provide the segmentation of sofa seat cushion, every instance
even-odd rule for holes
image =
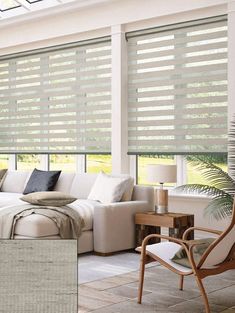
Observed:
[[[54,236],[59,234],[59,231],[54,221],[42,215],[36,214],[32,214],[32,215],[19,219],[16,224],[15,231],[15,235],[25,236],[30,237],[37,237]],[[95,201],[83,200],[77,200],[67,206],[79,212],[85,223],[85,226],[82,231],[92,230],[93,226],[93,216],[94,208],[97,203]]]
[[[31,215],[21,218],[17,221],[15,228],[15,235],[25,236],[32,237],[41,237],[58,235],[59,231],[54,221],[42,215],[38,214],[31,214]]]
[[[41,237],[58,235],[59,231],[54,221],[42,215],[36,214],[32,214],[32,215],[19,219],[16,224],[15,231],[15,235],[25,236],[30,237]],[[79,212],[85,223],[85,226],[82,231],[91,230],[93,227],[93,217],[94,207],[97,203],[95,201],[83,200],[77,200],[67,206]]]
[[[93,228],[93,223],[94,209],[96,206],[100,206],[103,205],[97,202],[98,201],[90,200],[85,200],[79,199],[68,205],[66,206],[70,207],[79,212],[83,219],[84,219],[85,225],[83,229],[83,231],[92,230]]]
[[[30,237],[39,237],[59,235],[59,231],[54,221],[44,216],[37,214],[32,214],[32,215],[19,219],[16,224],[15,231],[15,235]],[[100,204],[95,201],[91,200],[80,200],[80,198],[67,206],[79,212],[85,223],[84,231],[93,229],[93,223],[94,207]],[[20,193],[14,193],[0,192],[0,210],[7,206],[15,205],[20,204],[25,204],[25,202],[21,200],[22,194]]]
[[[0,192],[0,211],[3,207],[7,206],[21,204],[26,203],[21,200],[20,201],[20,197],[22,197],[22,193],[3,192]]]

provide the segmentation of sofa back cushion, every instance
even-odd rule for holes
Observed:
[[[59,191],[65,193],[70,194],[71,187],[74,179],[75,177],[75,173],[71,173],[61,172],[61,173],[57,182],[55,186],[54,191]]]
[[[3,192],[22,193],[23,193],[26,183],[27,180],[31,173],[27,172],[19,171],[12,171],[8,170],[5,178],[2,185],[1,190]]]
[[[70,191],[70,195],[71,195],[79,199],[87,199],[91,189],[96,180],[97,174],[83,173],[78,173],[77,175],[76,173],[72,183]]]
[[[1,188],[1,187],[4,181],[7,171],[7,169],[1,169],[0,172],[0,190]]]
[[[83,173],[70,173],[62,172],[60,176],[54,189],[56,191],[60,191],[71,195],[79,199],[87,199],[89,194],[96,179],[97,174]],[[5,192],[22,193],[26,185],[31,174],[31,172],[16,171],[8,170],[5,177],[4,181],[2,185],[1,191]],[[135,186],[133,192],[132,196],[132,200],[146,200],[151,203],[151,206],[153,206],[153,188],[151,187]],[[125,199],[120,200],[122,201],[127,201],[130,196],[132,192],[132,185],[128,197]],[[116,175],[122,177],[127,175]]]

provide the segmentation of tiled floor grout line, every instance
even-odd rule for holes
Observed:
[[[105,278],[100,280],[104,285],[105,289],[99,289],[99,283],[87,287],[91,289],[91,294],[86,297],[94,301],[98,299],[96,294],[94,299],[92,296],[92,289],[100,293],[100,299],[102,299],[102,293],[125,298],[120,300],[119,298],[117,302],[113,300],[107,300],[108,304],[103,306],[93,306],[86,305],[83,307],[84,313],[89,312],[98,313],[103,312],[113,312],[123,310],[123,312],[141,312],[141,309],[137,305],[137,297],[135,294],[138,289],[138,278],[134,276],[139,274],[137,269],[128,273]],[[188,289],[186,285],[182,293],[189,292],[183,298],[176,287],[176,293],[171,292],[169,295],[173,300],[165,307],[159,311],[167,313],[167,312],[172,310],[178,312],[179,308],[184,307],[188,305],[197,308],[199,305],[202,306],[202,300],[199,291],[194,284],[192,286],[192,281],[188,281],[189,285],[194,287],[192,288]],[[158,312],[155,307],[154,297],[161,294],[161,289],[159,293],[158,288],[167,288],[167,281],[159,285],[156,284],[156,293],[154,290],[154,284],[146,287],[145,290],[146,294],[143,294],[143,304],[152,306],[153,312]],[[211,281],[208,285],[208,289],[212,290],[207,292],[209,301],[210,303],[210,295],[215,294],[212,301],[216,298],[216,292],[219,292],[227,288],[231,291],[235,286],[231,278],[229,279],[223,278],[224,284],[220,285],[220,281]],[[215,301],[210,304],[218,307],[214,312],[221,313],[235,313],[233,302],[225,302],[225,304],[220,304]],[[150,283],[154,276],[155,271],[150,268],[149,275]],[[87,282],[79,286],[85,286],[93,282]],[[126,295],[125,292],[126,288],[128,287]],[[100,282],[97,279],[95,282]],[[127,275],[131,273],[130,277]],[[123,278],[124,283],[121,282]],[[194,295],[196,291],[198,294]],[[112,281],[114,284],[112,287]],[[180,301],[177,303],[174,301]],[[230,307],[227,305],[233,305]],[[130,294],[128,293],[130,289]],[[108,287],[110,283],[110,287]]]

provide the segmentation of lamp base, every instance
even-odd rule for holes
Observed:
[[[156,213],[163,214],[168,212],[168,190],[160,189],[156,189],[155,192],[155,209]]]

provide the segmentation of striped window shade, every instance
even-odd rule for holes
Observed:
[[[135,32],[127,33],[128,47],[129,102],[128,106],[129,140],[129,154],[155,153],[160,154],[182,154],[227,153],[227,21],[225,16],[211,18]]]
[[[28,53],[0,57],[0,153],[81,153],[106,153],[111,151],[111,44],[110,37],[99,39],[39,50]]]

